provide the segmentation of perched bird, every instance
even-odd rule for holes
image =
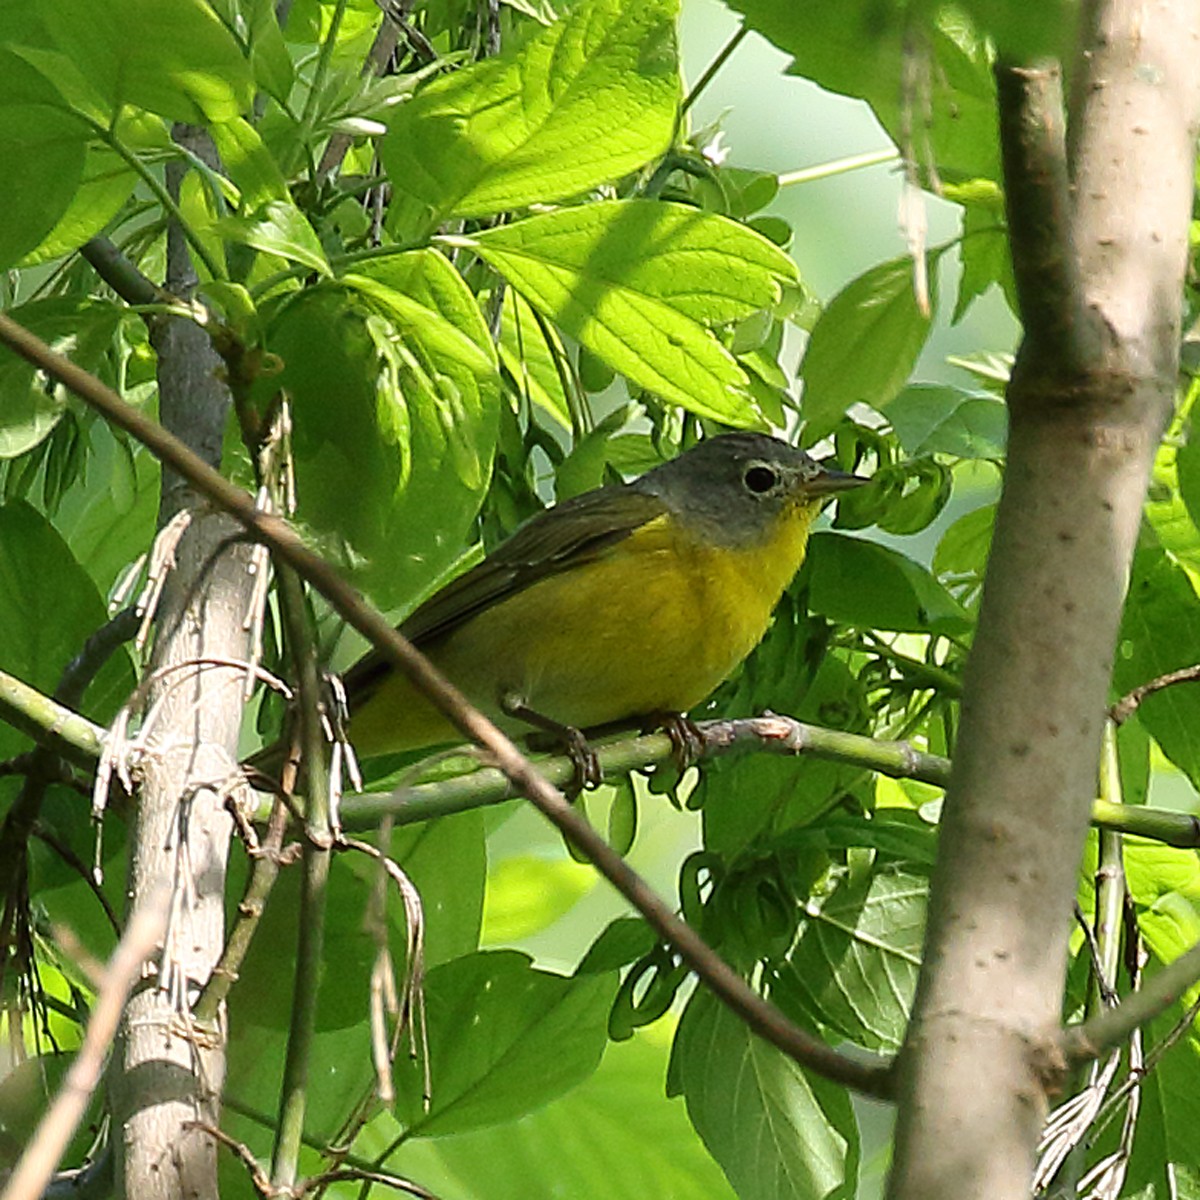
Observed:
[[[683,713],[698,704],[739,665],[763,636],[780,596],[803,561],[811,523],[827,498],[867,481],[824,466],[800,449],[758,433],[730,433],[710,438],[623,486],[606,486],[567,500],[532,518],[483,560],[428,599],[399,628],[478,707],[511,734],[533,726],[555,730],[574,746],[582,742],[578,731],[615,722]],[[372,651],[350,668],[344,678],[350,714],[349,737],[360,757],[438,746],[462,739],[445,717],[382,655]]]

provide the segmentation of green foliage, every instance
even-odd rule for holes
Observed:
[[[672,1072],[688,1104],[689,1115],[713,1155],[721,1163],[739,1197],[812,1196],[851,1198],[859,1153],[857,1125],[845,1090],[808,1074],[779,1051],[754,1037],[744,1024],[702,990],[691,998],[676,1038]]]
[[[905,258],[876,267],[852,282],[830,302],[815,325],[802,365],[806,438],[812,443],[827,435],[851,406],[860,402],[884,410],[907,379],[926,340],[930,326],[930,314],[921,312],[914,290],[912,260]]]
[[[960,278],[938,277],[949,243],[860,270],[824,299],[802,278],[809,251],[784,217],[777,174],[725,161],[714,130],[692,132],[682,107],[676,0],[511,0],[498,8],[466,2],[414,5],[386,65],[363,66],[385,25],[370,0],[298,0],[281,29],[272,0],[104,0],[85,14],[63,0],[0,5],[0,159],[0,264],[9,314],[149,413],[155,410],[162,302],[134,311],[89,265],[101,234],[152,282],[163,281],[168,222],[181,222],[201,282],[199,297],[240,410],[228,423],[223,470],[244,484],[253,478],[241,433],[288,399],[300,529],[381,606],[403,614],[543,505],[644,471],[720,428],[771,429],[873,480],[839,501],[757,651],[692,717],[780,712],[826,727],[954,753],[959,688],[990,548],[995,480],[1006,453],[1005,346],[955,360],[969,385],[949,383],[920,357],[994,285],[1014,304],[995,120],[994,56],[1051,53],[1069,35],[1073,6],[883,1],[740,0],[732,6],[822,88],[865,100],[907,161],[905,187],[936,191],[961,209]],[[502,851],[512,807],[404,826],[387,847],[424,902],[424,1009],[406,1008],[394,1073],[398,1099],[378,1106],[371,1048],[383,941],[403,979],[412,921],[394,889],[376,920],[377,863],[341,854],[331,867],[305,1130],[314,1147],[345,1145],[353,1160],[409,1175],[448,1200],[528,1196],[849,1198],[858,1186],[860,1128],[846,1091],[807,1074],[714,1003],[643,921],[603,907],[604,888],[551,836]],[[889,1052],[900,1046],[915,983],[937,818],[933,789],[879,780],[859,763],[750,753],[626,781],[585,805],[617,848],[676,885],[683,915],[797,1022],[833,1043]],[[153,538],[161,483],[157,462],[13,355],[0,354],[0,668],[48,692],[106,614],[105,598]],[[39,985],[56,1002],[38,1035],[10,1021],[5,1035],[40,1055],[0,1081],[0,1157],[6,1166],[46,1102],[31,1067],[55,1079],[79,1032],[89,985],[43,933],[58,922],[101,957],[115,937],[86,873],[95,846],[86,803],[71,786],[53,786],[28,856]],[[1200,450],[1189,426],[1191,393],[1160,454],[1121,633],[1113,696],[1200,658],[1195,583],[1200,565]],[[230,995],[225,1128],[264,1160],[270,1155],[292,1012],[301,891],[297,870],[285,866]],[[1128,1182],[1154,1197],[1200,1172],[1194,1115],[1199,1044],[1189,1027],[1146,1079]],[[1200,936],[1195,854],[1142,846],[1128,856],[1137,925],[1154,970]],[[1200,690],[1185,684],[1148,697],[1118,738],[1125,801],[1145,802],[1159,752],[1200,788]],[[133,660],[120,651],[84,695],[83,712],[106,721],[132,688]],[[104,834],[105,894],[118,905],[125,888],[124,817],[113,815]],[[216,158],[175,144],[173,122],[206,130]],[[339,666],[353,653],[317,601],[315,616]],[[231,921],[250,862],[236,846],[227,893]],[[249,1194],[240,1164],[222,1164],[224,1194]],[[0,820],[20,787],[16,777],[0,779]],[[29,742],[1,725],[2,758]],[[1083,995],[1088,953],[1081,948],[1071,975]],[[1161,1044],[1180,1009],[1147,1035]],[[268,666],[286,670],[269,631]]]
[[[850,871],[831,881],[826,894],[810,901],[801,933],[772,978],[771,996],[784,1010],[805,1025],[815,1022],[857,1045],[895,1053],[901,1046],[919,970],[928,880],[905,869],[883,869],[872,871]]]
[[[534,307],[633,383],[699,415],[731,425],[757,424],[746,390],[746,375],[705,327],[733,322],[768,307],[779,298],[779,280],[795,278],[795,266],[766,240],[742,227],[692,208],[637,200],[594,204],[529,218],[462,241],[510,281]]]
[[[430,229],[450,217],[479,217],[579,195],[641,168],[669,147],[678,96],[678,69],[673,30],[679,0],[652,0],[632,6],[620,0],[592,0],[552,24],[514,53],[492,57],[432,83],[398,111],[380,148],[384,165],[401,193],[395,220],[413,220]]]

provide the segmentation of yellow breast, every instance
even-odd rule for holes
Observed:
[[[687,710],[697,704],[731,673],[761,639],[777,601],[802,560],[813,511],[791,508],[781,514],[760,544],[732,549],[704,543],[667,514],[646,524],[601,557],[535,583],[476,616],[427,651],[432,659],[480,708],[512,729],[497,705],[501,694],[515,691],[530,708],[562,724],[585,728],[638,716]],[[450,726],[399,678],[387,682],[354,719],[350,733],[362,755],[456,740]]]

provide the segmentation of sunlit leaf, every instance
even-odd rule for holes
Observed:
[[[513,53],[490,58],[427,85],[410,103],[398,108],[379,151],[394,187],[428,228],[449,216],[479,216],[571,196],[631,172],[666,149],[672,134],[679,85],[674,26],[678,0],[585,0]]]
[[[777,299],[781,282],[796,277],[792,262],[768,241],[732,221],[681,206],[644,201],[600,203],[548,213],[455,241],[470,247],[505,276],[531,304],[633,382],[696,413],[736,425],[754,425],[756,416],[746,396],[746,376],[707,328],[743,318]]]

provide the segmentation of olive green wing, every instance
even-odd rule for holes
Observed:
[[[661,498],[631,487],[600,488],[559,504],[528,521],[481,562],[444,587],[413,612],[398,628],[420,649],[445,636],[481,612],[513,596],[538,581],[593,560],[639,528],[667,511]],[[391,662],[372,650],[345,672],[344,681],[351,710],[363,703],[393,669]]]

